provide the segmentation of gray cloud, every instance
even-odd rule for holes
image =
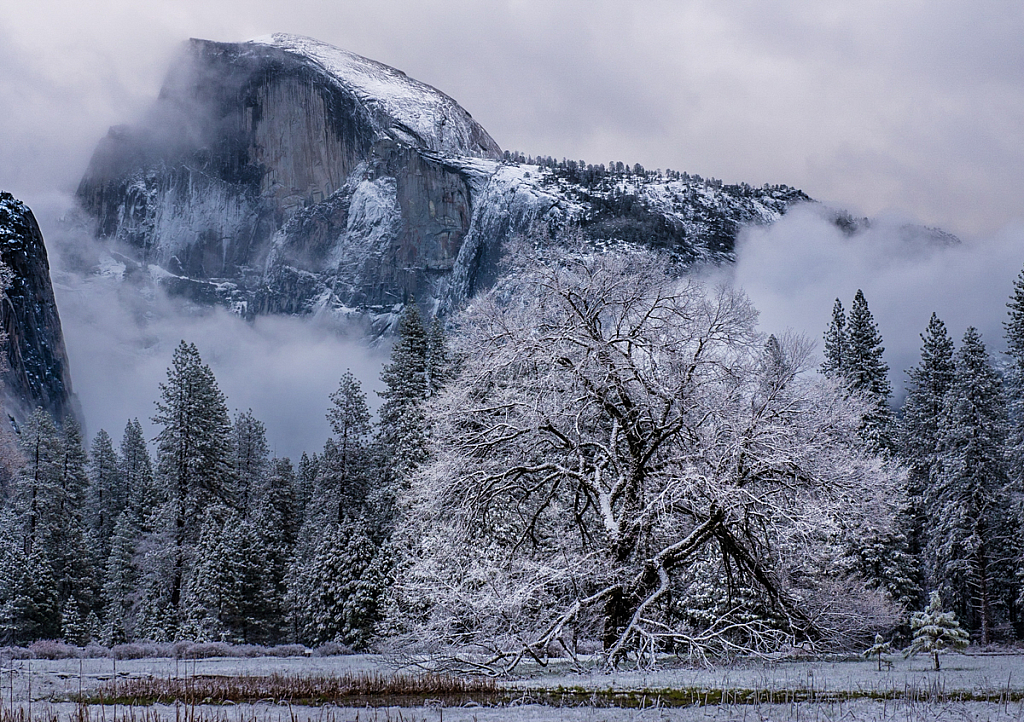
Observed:
[[[763,3],[740,0],[648,0],[626,4],[609,0],[400,1],[386,3],[252,0],[159,0],[139,5],[41,0],[7,9],[1,59],[7,72],[0,88],[8,126],[0,153],[0,184],[26,196],[52,186],[74,187],[95,142],[109,125],[136,117],[156,93],[170,54],[188,35],[236,41],[274,30],[308,34],[393,65],[451,94],[476,116],[504,148],[598,162],[614,159],[753,183],[782,182],[801,187],[814,196],[873,214],[895,208],[961,233],[994,232],[1021,215],[1018,183],[1024,172],[1024,52],[1024,7],[994,0],[891,4],[860,1],[839,4],[797,0]]]
[[[761,315],[761,326],[767,333],[792,328],[817,341],[820,350],[822,336],[830,321],[834,300],[838,297],[848,311],[857,289],[862,289],[882,334],[894,387],[899,391],[905,381],[905,371],[920,362],[920,336],[934,311],[943,321],[957,344],[968,326],[977,326],[995,361],[1005,347],[1002,322],[1006,319],[1006,304],[1024,261],[1024,224],[1009,228],[988,238],[950,245],[937,245],[918,229],[906,226],[906,220],[892,215],[875,221],[871,228],[849,238],[828,221],[819,208],[807,206],[795,210],[771,227],[747,230],[742,237],[731,279],[748,293]]]

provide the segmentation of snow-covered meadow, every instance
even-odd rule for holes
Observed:
[[[517,692],[511,704],[494,707],[471,705],[453,707],[426,698],[412,706],[350,707],[337,706],[301,707],[263,701],[250,704],[193,706],[189,711],[195,722],[289,721],[346,722],[350,720],[461,720],[478,722],[504,720],[719,720],[1024,720],[1024,654],[945,655],[941,672],[935,672],[926,656],[906,660],[898,655],[889,656],[892,666],[879,672],[876,662],[861,659],[748,661],[717,667],[667,666],[656,671],[576,672],[556,664],[543,669],[525,670],[524,676],[499,683]],[[241,677],[277,674],[301,677],[396,673],[387,660],[371,654],[332,657],[169,659],[114,660],[110,659],[3,660],[1,684],[5,709],[32,707],[32,719],[64,719],[77,711],[71,699],[81,691],[87,694],[115,679]],[[153,705],[135,713],[136,722],[178,719],[182,710],[170,705]],[[95,719],[129,720],[131,709],[107,706],[90,710]],[[530,703],[544,693],[570,691],[570,701],[560,706]],[[615,706],[614,693],[634,693],[628,697],[631,707]],[[683,697],[705,694],[701,703],[679,706]],[[755,693],[761,700],[738,705],[734,700]]]

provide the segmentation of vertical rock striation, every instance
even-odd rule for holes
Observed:
[[[47,254],[39,227],[31,211],[9,193],[0,192],[0,258],[11,271],[11,285],[0,301],[0,323],[7,336],[3,351],[6,363],[0,375],[3,384],[2,394],[5,410],[20,421],[38,406],[51,413],[58,423],[75,411],[68,360],[50,278]]]

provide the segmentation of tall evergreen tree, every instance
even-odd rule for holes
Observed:
[[[837,298],[834,303],[832,320],[824,336],[824,360],[820,369],[821,373],[828,378],[835,379],[845,379],[845,360],[848,341],[847,336],[847,325],[845,313],[841,301]]]
[[[843,374],[851,389],[864,394],[871,400],[873,407],[864,420],[864,435],[869,444],[878,451],[894,452],[895,446],[893,435],[893,418],[889,406],[891,387],[888,377],[889,368],[883,359],[882,339],[862,291],[858,290],[851,306],[848,322]]]
[[[56,583],[53,578],[49,560],[42,554],[42,544],[37,544],[27,553],[22,526],[11,506],[0,506],[0,645],[26,644],[39,638],[55,638],[60,632],[59,604]]]
[[[953,358],[954,346],[942,321],[933,313],[922,339],[921,358],[919,365],[907,372],[909,382],[898,432],[900,456],[908,466],[907,505],[902,516],[902,521],[908,541],[908,550],[915,559],[921,560],[927,541],[929,513],[924,501],[938,471],[938,458],[941,426],[946,396],[953,382],[955,371]],[[918,577],[919,588],[934,588],[938,582],[928,569],[922,569]],[[924,604],[923,597],[915,607]]]
[[[311,457],[304,451],[301,457],[297,471],[296,486],[296,509],[300,520],[305,518],[307,506],[313,496],[319,464],[319,456],[314,452]]]
[[[1016,585],[1019,593],[1011,606],[1011,616],[1018,638],[1024,639],[1024,270],[1015,280],[1012,294],[1007,304],[1009,318],[1004,322],[1007,351],[1010,362],[1006,377],[1010,429],[1008,441],[1009,483],[1008,497],[1012,500],[1012,512],[1010,522],[1016,529],[1016,542],[1010,551],[1017,564]]]
[[[926,501],[935,524],[928,549],[944,598],[950,600],[959,617],[968,620],[969,627],[979,631],[982,644],[990,643],[993,620],[1006,595],[1007,569],[1000,567],[1006,550],[1006,468],[1004,452],[1007,432],[1005,401],[1000,377],[993,368],[984,345],[976,329],[969,327],[955,356],[955,376],[946,397],[940,436],[937,478]]]
[[[422,402],[427,396],[427,337],[418,308],[411,301],[405,307],[399,321],[398,331],[399,337],[391,351],[391,362],[384,367],[381,376],[386,388],[378,393],[383,399],[379,412],[377,444],[385,472],[391,483],[400,483],[405,476],[426,458],[426,436]]]
[[[3,562],[0,566],[0,635],[10,643],[23,644],[41,638],[57,638],[60,633],[60,600],[57,580],[54,576],[53,556],[61,534],[61,510],[66,504],[62,480],[63,450],[60,437],[49,414],[37,408],[21,427],[19,447],[24,461],[14,481],[10,505],[4,511],[0,540],[3,550]]]
[[[270,469],[270,456],[264,424],[256,418],[251,409],[246,412],[236,414],[234,426],[234,447],[235,451],[234,468],[237,485],[234,496],[237,506],[243,517],[248,519],[258,508],[260,501],[260,495]]]
[[[146,443],[142,427],[137,417],[126,424],[120,448],[118,464],[124,486],[127,506],[135,518],[134,523],[139,524],[143,529],[147,529],[146,520],[159,504],[163,503],[166,499],[159,491],[155,483],[151,458]]]
[[[858,394],[868,401],[869,406],[861,422],[861,436],[872,451],[888,455],[895,451],[894,422],[889,405],[891,390],[887,375],[889,369],[882,357],[884,350],[881,337],[862,291],[857,290],[847,318],[839,298],[834,304],[832,321],[825,335],[824,361],[820,369],[822,374],[840,382],[851,393]],[[881,589],[895,602],[906,608],[915,604],[920,593],[918,560],[910,551],[910,542],[906,532],[898,528],[889,529],[887,524],[878,525],[876,519],[860,519],[846,530],[846,563],[872,587]],[[905,511],[908,505],[907,492],[904,488],[900,498],[891,500],[897,510]]]
[[[358,648],[365,648],[372,636],[375,625],[380,620],[381,604],[387,585],[387,571],[390,567],[387,545],[379,546],[372,541],[365,525],[359,522],[340,524],[329,522],[322,530],[309,563],[295,570],[291,583],[291,597],[295,600],[300,638],[312,645],[334,640]]]
[[[327,414],[333,433],[333,443],[326,444],[320,467],[320,487],[323,494],[337,505],[337,519],[341,524],[347,512],[358,515],[365,498],[369,472],[369,461],[370,413],[360,384],[350,371],[346,371],[339,383],[339,388],[330,396],[331,404]]]
[[[78,422],[72,417],[65,420],[60,444],[61,454],[60,482],[61,486],[59,520],[52,546],[50,556],[58,586],[59,597],[62,610],[70,603],[78,608],[72,615],[84,619],[98,602],[97,580],[92,565],[97,562],[89,552],[86,536],[86,499],[89,489],[88,462]]]
[[[266,553],[267,596],[266,603],[267,618],[266,633],[274,641],[284,638],[288,614],[287,591],[287,577],[289,564],[294,554],[301,521],[296,503],[295,487],[297,482],[295,472],[289,459],[283,458],[272,461],[272,471],[268,476],[256,522],[257,527],[260,531]]]
[[[38,407],[22,426],[20,449],[25,462],[15,483],[13,499],[21,532],[23,551],[27,555],[38,549],[45,551],[45,546],[53,534],[61,511],[62,483],[62,463],[63,451],[60,438],[50,415]]]
[[[110,544],[118,518],[127,505],[127,495],[118,459],[109,434],[102,428],[93,439],[89,471],[89,495],[87,509],[87,519],[93,559],[101,575],[110,551]]]
[[[188,549],[198,541],[203,510],[217,504],[230,505],[234,483],[232,429],[224,397],[209,366],[203,363],[195,345],[182,342],[174,352],[166,383],[160,384],[160,396],[153,422],[163,427],[157,437],[158,453],[157,472],[171,508],[168,517],[173,523],[173,570],[170,577],[169,604],[175,615],[179,611]]]
[[[104,622],[102,633],[103,643],[109,645],[125,643],[136,639],[137,623],[135,616],[135,597],[138,581],[138,573],[134,563],[138,530],[131,512],[126,509],[118,516],[110,542],[110,551],[105,563],[103,584]]]
[[[272,631],[268,630],[273,592],[267,572],[267,552],[260,534],[252,522],[236,511],[215,507],[207,514],[199,540],[192,554],[193,564],[188,577],[182,604],[185,618],[184,637],[203,640],[224,639],[231,642],[260,643],[272,639]]]

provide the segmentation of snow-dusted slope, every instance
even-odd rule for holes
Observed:
[[[450,97],[385,65],[306,37],[274,35],[240,44],[190,40],[145,122],[134,128],[115,128],[100,144],[78,191],[81,204],[96,220],[97,232],[125,256],[163,270],[147,274],[172,291],[201,303],[220,302],[245,315],[276,313],[361,312],[384,319],[412,296],[429,311],[450,311],[493,281],[505,241],[543,222],[549,232],[575,225],[598,247],[634,242],[664,248],[682,263],[729,262],[735,237],[743,225],[772,222],[806,195],[782,186],[756,189],[676,174],[662,175],[620,165],[613,170],[545,159],[540,166],[503,153],[482,127]]]
[[[409,77],[402,71],[308,37],[277,33],[253,39],[250,43],[254,45],[266,45],[315,62],[335,80],[381,118],[386,132],[396,140],[440,153],[486,157],[499,157],[501,150],[480,125],[450,97],[430,86]]]

